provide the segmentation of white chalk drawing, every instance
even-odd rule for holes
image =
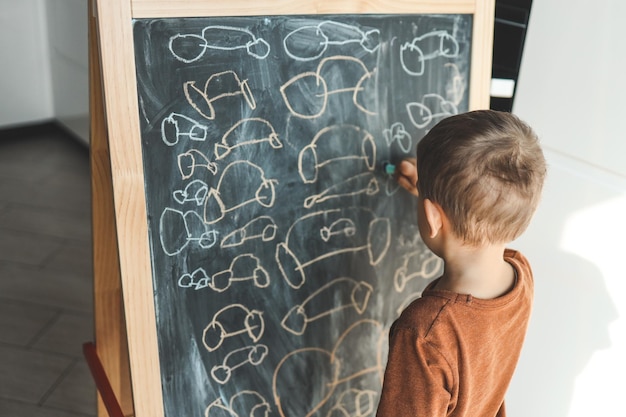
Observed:
[[[358,110],[368,115],[376,115],[376,112],[366,108],[360,99],[361,95],[366,88],[367,82],[375,80],[376,69],[369,71],[363,62],[358,58],[347,56],[335,56],[322,59],[315,72],[303,72],[293,77],[279,88],[284,101],[290,113],[298,118],[313,119],[322,115],[326,110],[328,100],[331,95],[347,93],[351,95],[352,101]],[[354,86],[336,85],[332,85],[335,80],[344,81],[342,76],[335,76],[332,71],[341,71],[339,75],[348,68],[352,71],[352,66],[362,74]]]
[[[248,346],[230,351],[225,357],[222,364],[213,366],[211,369],[211,375],[214,380],[221,384],[227,383],[230,379],[234,370],[247,365],[257,366],[261,364],[267,355],[269,350],[267,346],[263,344],[258,344],[256,345]]]
[[[433,278],[440,272],[443,265],[442,260],[431,252],[422,249],[407,254],[402,257],[402,265],[396,269],[394,276],[394,287],[397,292],[402,292],[410,280],[417,278],[421,278],[425,280]]]
[[[424,251],[428,250],[423,241],[421,237],[419,232],[419,228],[416,222],[412,222],[405,227],[398,236],[395,242],[398,248],[404,253],[408,253],[417,250],[417,248],[422,248]]]
[[[457,65],[453,63],[446,63],[443,68],[450,74],[446,77],[451,81],[446,87],[446,96],[451,97],[451,101],[456,105],[459,105],[463,99],[465,94],[466,86],[466,82],[459,69]]]
[[[277,245],[275,257],[281,272],[288,285],[295,289],[300,288],[306,281],[307,277],[305,269],[326,259],[348,253],[367,252],[370,266],[377,265],[384,257],[390,245],[391,232],[389,219],[376,217],[370,210],[361,208],[335,209],[315,212],[303,216],[295,221],[286,233],[285,240]],[[328,233],[334,230],[338,224],[355,225],[364,223],[368,225],[360,230],[351,229],[346,233]],[[292,240],[296,242],[302,241],[311,242],[307,246],[306,250],[294,247]],[[350,216],[361,218],[357,221],[353,221]],[[315,238],[320,240],[315,244]],[[320,231],[317,237],[316,230]]]
[[[221,346],[225,339],[240,335],[246,335],[254,343],[258,342],[263,335],[265,326],[264,320],[261,311],[255,310],[251,310],[241,304],[233,304],[223,308],[217,312],[207,326],[204,328],[202,337],[203,345],[209,352],[213,352]]]
[[[222,292],[228,289],[235,282],[242,282],[249,281],[253,283],[256,288],[265,288],[269,286],[270,282],[270,278],[266,269],[262,267],[259,258],[251,254],[247,253],[236,256],[231,263],[228,269],[213,274],[212,278],[209,284],[210,288],[218,292]]]
[[[342,218],[335,221],[328,226],[323,226],[320,230],[320,234],[321,238],[324,242],[328,242],[333,238],[337,236],[354,236],[356,232],[356,226],[353,220],[344,218]]]
[[[239,392],[231,397],[227,405],[222,398],[218,398],[209,405],[205,410],[204,417],[268,417],[271,411],[271,407],[267,401],[262,395],[255,391],[249,390],[245,390]]]
[[[426,62],[438,57],[455,58],[459,55],[459,45],[457,40],[445,30],[436,30],[415,38],[410,42],[406,42],[400,46],[400,59],[401,65],[405,72],[412,76],[420,76],[424,74]]]
[[[401,313],[415,300],[421,297],[422,295],[422,291],[417,291],[408,295],[398,307],[397,306],[396,313],[399,317]]]
[[[369,53],[374,53],[380,48],[380,32],[377,28],[364,31],[355,26],[328,20],[315,25],[303,26],[293,31],[286,36],[283,41],[284,50],[288,56],[297,61],[311,61],[319,58],[325,53],[329,46],[359,45],[365,51]]]
[[[247,80],[241,81],[236,72],[231,70],[225,71],[213,74],[209,77],[202,88],[198,88],[195,81],[186,81],[183,85],[183,90],[188,103],[202,116],[210,120],[215,119],[216,115],[213,103],[219,100],[231,97],[243,96],[246,102],[251,109],[256,109],[256,102],[248,84]]]
[[[384,371],[383,348],[385,337],[384,329],[380,322],[373,320],[361,320],[351,325],[338,339],[332,351],[313,347],[294,350],[281,359],[274,372],[272,383],[274,401],[280,416],[285,417],[290,415],[286,413],[287,403],[291,401],[295,402],[300,400],[290,395],[294,381],[294,370],[300,369],[302,363],[314,363],[318,369],[323,369],[327,371],[321,378],[314,375],[302,375],[306,380],[312,391],[321,393],[318,404],[311,404],[309,410],[303,410],[301,417],[310,417],[316,415],[321,408],[331,399],[336,389],[345,383],[352,383],[356,386],[360,380],[365,380],[372,377],[381,384]],[[343,366],[347,363],[354,362],[354,346],[368,345],[374,353],[366,357],[354,367]]]
[[[406,104],[406,109],[412,124],[418,128],[423,128],[439,120],[452,115],[458,114],[458,110],[456,105],[437,94],[433,93],[429,93],[424,95],[421,102],[411,102]]]
[[[233,259],[228,269],[223,270],[216,273],[209,277],[205,269],[200,267],[191,273],[186,273],[181,276],[178,281],[178,286],[182,288],[192,288],[196,290],[202,289],[207,287],[217,292],[225,292],[235,282],[243,282],[247,281],[252,282],[255,287],[260,288],[265,288],[269,286],[270,282],[270,278],[268,272],[261,265],[259,258],[251,254],[240,254]]]
[[[335,403],[326,415],[326,417],[363,417],[374,416],[377,408],[378,391],[364,389],[350,388],[338,395]]]
[[[397,180],[391,175],[384,182],[385,184],[384,191],[387,196],[391,196],[397,193],[402,187],[399,185]]]
[[[171,113],[168,117],[164,118],[161,124],[161,136],[164,143],[169,146],[173,146],[177,144],[181,138],[187,138],[193,141],[205,141],[207,138],[207,126],[201,124],[189,117],[178,113]]]
[[[208,193],[208,185],[202,180],[197,179],[190,182],[186,185],[184,189],[180,190],[175,190],[173,193],[173,197],[176,202],[180,204],[183,204],[187,202],[192,202],[199,206],[203,205],[204,202]]]
[[[309,196],[304,201],[304,208],[310,208],[316,204],[322,203],[328,200],[346,197],[353,197],[359,195],[363,195],[372,196],[378,194],[380,189],[377,178],[369,172],[364,173],[353,176],[341,182],[339,182],[329,187],[320,193]]]
[[[279,182],[274,179],[267,179],[262,168],[248,161],[236,161],[231,163],[224,169],[218,182],[215,188],[210,188],[206,200],[204,210],[204,221],[209,224],[214,224],[223,218],[227,212],[228,213],[252,203],[256,203],[264,207],[273,207],[275,199],[275,186]],[[236,183],[239,190],[236,194],[230,190],[224,194],[220,191],[225,187],[232,187]],[[246,192],[245,196],[239,195]],[[241,180],[245,178],[245,182]]]
[[[245,50],[247,54],[257,59],[264,59],[269,55],[270,49],[270,45],[262,38],[258,38],[248,29],[236,27],[216,25],[203,28],[201,35],[193,34],[177,34],[171,37],[169,41],[169,50],[176,59],[184,63],[191,63],[197,61],[203,57],[207,50],[217,50],[226,51]]]
[[[308,297],[301,303],[293,307],[285,316],[281,322],[281,326],[286,330],[296,335],[303,335],[309,323],[313,322],[322,318],[346,309],[354,309],[358,314],[362,314],[367,307],[373,288],[370,284],[364,281],[357,281],[351,278],[341,277],[333,280],[322,286]],[[332,306],[328,306],[327,300],[333,300],[334,304]]]
[[[177,283],[179,287],[184,288],[192,288],[198,290],[205,288],[209,286],[210,279],[205,270],[200,267],[195,270],[191,273],[186,273],[181,275]]]
[[[217,164],[213,162],[203,153],[196,149],[190,149],[178,155],[177,160],[178,166],[182,179],[189,179],[194,175],[196,168],[200,168],[205,169],[214,175],[217,174],[218,170]]]
[[[196,243],[203,249],[208,249],[214,246],[218,241],[218,232],[209,228],[198,213],[191,211],[184,212],[173,208],[166,207],[161,214],[159,222],[159,235],[162,249],[168,256],[173,256],[178,254],[192,242]]]
[[[277,226],[273,218],[269,216],[260,216],[247,223],[242,227],[233,231],[225,236],[220,243],[221,248],[226,248],[239,246],[250,240],[259,239],[264,242],[272,241],[275,238],[277,230]]]
[[[304,183],[315,183],[317,179],[319,170],[334,163],[341,163],[344,167],[347,163],[354,162],[364,165],[368,171],[373,171],[376,163],[376,146],[373,136],[365,130],[357,126],[348,124],[328,126],[322,129],[317,133],[311,142],[301,150],[298,156],[298,171]]]
[[[397,143],[401,150],[405,153],[409,153],[411,150],[412,140],[411,135],[407,132],[403,123],[401,122],[397,122],[392,124],[389,128],[383,130],[383,136],[385,140],[387,145],[390,147],[393,143]]]
[[[220,160],[227,156],[234,149],[244,146],[248,146],[266,142],[270,144],[272,148],[279,149],[283,147],[283,143],[279,140],[278,135],[271,124],[267,120],[260,118],[246,118],[239,121],[224,134],[220,143],[215,143],[215,155],[217,160]]]

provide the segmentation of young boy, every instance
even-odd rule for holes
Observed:
[[[418,144],[416,161],[403,161],[398,168],[398,182],[418,197],[417,217],[420,235],[428,247],[445,262],[443,274],[423,291],[422,296],[407,307],[392,326],[389,336],[389,355],[377,417],[419,416],[424,417],[505,417],[504,397],[519,357],[530,314],[533,295],[533,277],[527,260],[520,253],[505,248],[506,244],[519,236],[527,227],[539,201],[546,172],[545,160],[536,136],[529,126],[510,113],[482,110],[449,117],[437,124]]]

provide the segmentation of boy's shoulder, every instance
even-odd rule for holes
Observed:
[[[424,337],[430,330],[441,314],[453,299],[447,294],[428,290],[433,287],[436,281],[433,281],[427,288],[420,297],[412,301],[402,312],[394,324],[394,329],[402,329],[411,330]]]
[[[481,323],[491,323],[498,320],[500,315],[507,310],[515,310],[529,306],[533,297],[533,281],[532,272],[527,259],[518,251],[507,249],[504,255],[505,260],[513,266],[516,272],[516,281],[514,287],[509,293],[494,299],[479,299],[467,294],[460,294],[443,290],[434,290],[437,280],[430,283],[423,292],[421,297],[414,300],[404,309],[400,316],[394,323],[394,329],[403,329],[410,330],[418,336],[426,337],[433,332],[440,332],[447,333],[453,328],[461,327],[455,331],[467,331],[467,326],[472,328]]]

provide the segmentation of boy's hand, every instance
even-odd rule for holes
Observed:
[[[413,195],[418,196],[418,190],[416,186],[417,181],[418,177],[417,166],[417,162],[415,158],[403,159],[397,166],[396,173],[396,178],[400,186],[401,186]]]

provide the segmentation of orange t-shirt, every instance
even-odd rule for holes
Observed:
[[[511,291],[498,298],[486,300],[447,291],[433,290],[434,282],[425,289],[421,297],[410,304],[391,327],[389,339],[389,353],[377,417],[444,417],[505,417],[504,398],[519,357],[531,312],[534,285],[531,269],[525,257],[516,251],[506,249],[503,258],[515,268],[517,279]]]

